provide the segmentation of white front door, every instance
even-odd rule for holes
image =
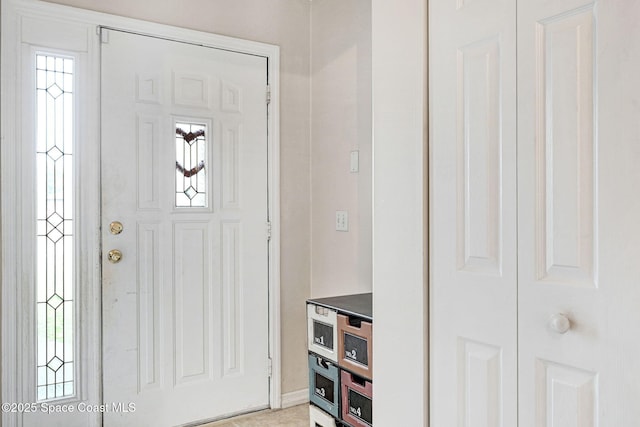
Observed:
[[[104,415],[105,426],[155,425],[173,426],[267,407],[269,402],[268,339],[267,153],[266,58],[103,29],[102,60],[102,146],[103,331],[104,402],[112,407]]]
[[[499,427],[571,427],[636,426],[640,417],[640,339],[640,261],[640,167],[640,81],[637,76],[640,68],[640,4],[633,2],[566,0],[485,0],[430,1],[430,270],[431,392],[430,413],[432,426]]]

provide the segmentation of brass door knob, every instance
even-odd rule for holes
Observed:
[[[117,221],[112,221],[109,226],[111,234],[116,235],[120,234],[123,230],[123,225],[121,222]]]
[[[107,257],[110,262],[115,264],[116,263],[120,262],[123,256],[121,251],[117,249],[113,249],[108,252],[108,256]]]

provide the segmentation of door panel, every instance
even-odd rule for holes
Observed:
[[[430,243],[431,401],[430,410],[431,424],[435,426],[510,426],[516,424],[517,391],[516,314],[516,290],[515,81],[515,3],[508,1],[471,0],[436,0],[430,2]]]
[[[640,325],[638,280],[640,273],[637,257],[640,252],[640,204],[635,194],[640,184],[640,169],[631,165],[640,159],[638,118],[639,114],[640,84],[631,71],[640,68],[638,41],[640,30],[631,16],[638,16],[640,6],[632,2],[565,0],[561,2],[537,0],[518,4],[518,82],[519,306],[519,364],[520,426],[625,426],[636,425],[640,412],[637,403],[640,393],[636,379],[639,372],[636,361],[640,353],[637,336]],[[564,314],[570,320],[570,329],[563,334],[550,325],[551,316]]]
[[[434,425],[483,426],[517,425],[521,426],[634,426],[640,417],[638,377],[640,348],[636,336],[640,326],[638,279],[640,275],[640,199],[634,195],[640,187],[640,126],[640,85],[637,78],[640,60],[638,16],[640,5],[605,0],[519,1],[517,11],[517,107],[515,94],[515,4],[508,6],[499,1],[430,1],[430,72],[431,188],[430,192],[431,350],[431,420]],[[515,127],[517,122],[517,267],[516,271]],[[517,347],[518,364],[513,358]]]
[[[268,407],[268,260],[265,224],[267,217],[267,151],[266,58],[258,57],[108,30],[108,42],[102,45],[102,176],[103,240],[104,402],[134,403],[136,411],[110,411],[104,415],[105,425],[178,425]],[[108,262],[108,251],[119,248],[123,258],[117,263]],[[110,233],[110,222],[119,220],[125,228],[120,235]]]

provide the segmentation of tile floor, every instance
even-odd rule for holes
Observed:
[[[304,404],[281,410],[269,410],[261,411],[256,413],[232,418],[203,425],[201,427],[309,427],[309,415],[308,404]]]

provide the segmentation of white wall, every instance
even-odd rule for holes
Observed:
[[[372,0],[373,74],[373,154],[374,158],[373,255],[374,377],[374,421],[378,426],[426,426],[428,421],[427,323],[426,228],[426,193],[427,189],[426,152],[427,148],[426,59],[426,0]]]
[[[371,169],[372,140],[371,127],[371,0],[313,0],[311,15],[311,190],[312,204],[311,237],[311,296],[318,297],[367,292],[371,291],[372,256],[371,221],[372,174]],[[335,210],[346,210],[349,214],[349,232],[335,231]],[[359,150],[360,168],[359,173],[350,173],[350,154],[351,150]]]
[[[281,149],[281,275],[282,330],[282,392],[287,393],[308,387],[306,350],[305,301],[309,296],[310,282],[310,241],[309,148],[310,93],[309,36],[310,4],[308,0],[196,0],[184,1],[162,0],[49,0],[57,3],[150,21],[278,45],[281,49],[281,121],[280,125]]]

